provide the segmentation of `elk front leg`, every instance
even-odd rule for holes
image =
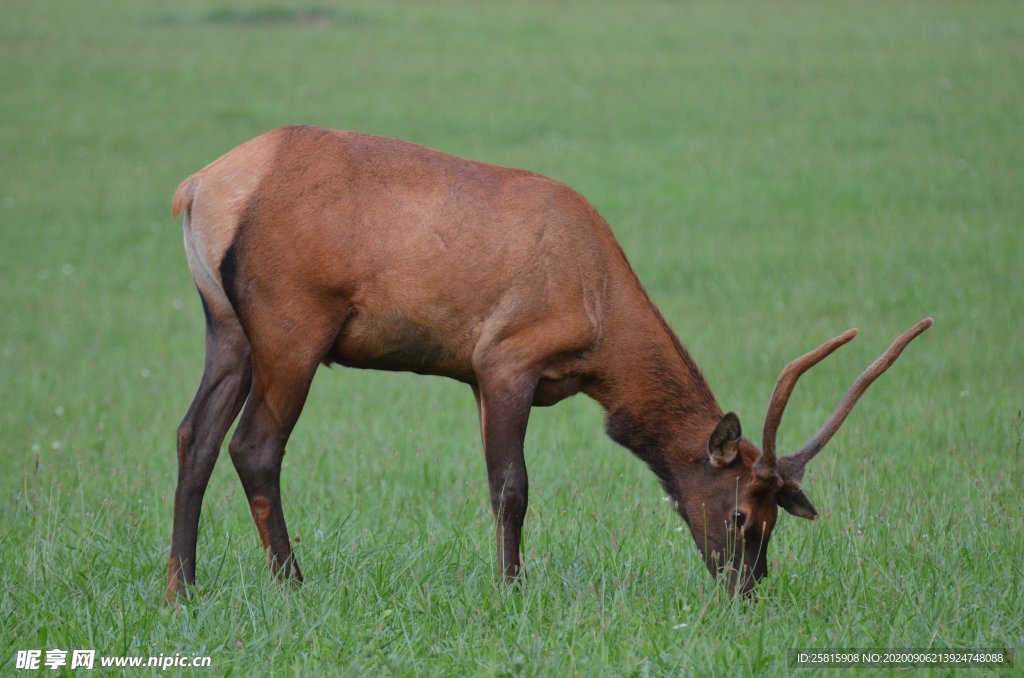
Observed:
[[[518,376],[496,374],[479,377],[479,386],[474,390],[478,401],[481,429],[486,460],[492,508],[496,523],[497,566],[507,580],[512,580],[518,575],[520,568],[521,531],[528,505],[528,482],[523,447],[536,381]]]

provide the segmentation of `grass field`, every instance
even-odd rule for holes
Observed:
[[[792,648],[1021,648],[1024,643],[1024,515],[1021,511],[1024,348],[1024,17],[1019,2],[533,2],[240,3],[11,0],[0,23],[0,523],[0,672],[14,672],[17,649],[92,648],[102,655],[212,655],[213,674],[445,673],[475,675],[786,673]],[[203,319],[168,202],[179,180],[224,151],[273,126],[310,123],[400,137],[465,156],[538,170],[580,189],[610,221],[640,278],[703,369],[722,406],[737,411],[756,440],[776,373],[788,360],[853,325],[861,336],[800,382],[779,440],[790,451],[814,432],[854,378],[899,332],[929,314],[936,323],[872,389],[804,481],[822,517],[814,524],[783,516],[773,539],[770,574],[754,601],[730,600],[709,578],[688,535],[644,464],[603,436],[602,410],[583,396],[533,414],[527,441],[531,486],[524,585],[511,592],[494,576],[492,524],[472,395],[455,382],[395,374],[323,369],[290,444],[283,480],[286,512],[307,583],[297,590],[271,582],[239,481],[224,454],[207,494],[201,526],[197,595],[176,611],[162,604],[176,468],[175,429],[194,393],[202,368]]]

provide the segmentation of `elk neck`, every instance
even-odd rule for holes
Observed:
[[[634,298],[618,306],[623,310],[610,325],[603,346],[602,370],[589,394],[607,410],[607,434],[646,462],[658,477],[667,494],[680,501],[681,480],[706,459],[708,438],[724,414],[699,369],[637,281],[642,300]]]

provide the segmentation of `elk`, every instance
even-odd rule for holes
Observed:
[[[472,161],[394,139],[306,126],[276,129],[244,143],[183,181],[173,197],[172,215],[182,215],[187,262],[202,302],[206,324],[205,365],[198,391],[177,432],[178,473],[166,594],[170,603],[195,580],[197,530],[203,496],[226,432],[245,405],[229,449],[273,574],[302,581],[284,520],[279,483],[286,443],[304,405],[313,375],[321,363],[444,376],[469,385],[476,399],[496,530],[498,571],[511,581],[520,571],[520,536],[529,497],[523,446],[531,406],[548,406],[582,391],[606,409],[607,434],[649,465],[688,526],[711,574],[727,582],[730,593],[747,592],[767,571],[767,547],[780,507],[797,516],[814,520],[816,511],[800,488],[806,465],[833,436],[865,390],[932,321],[926,318],[905,333],[859,378],[818,434],[795,455],[776,458],[776,432],[797,378],[856,334],[852,329],[789,364],[778,379],[765,420],[761,450],[743,436],[737,415],[723,412],[697,366],[646,293],[605,221],[585,198],[562,183],[535,173]]]

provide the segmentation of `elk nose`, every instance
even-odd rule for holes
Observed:
[[[760,577],[757,573],[753,572],[749,566],[744,565],[740,571],[734,567],[730,567],[728,571],[727,585],[730,596],[742,595],[745,599],[751,597],[753,591]]]

